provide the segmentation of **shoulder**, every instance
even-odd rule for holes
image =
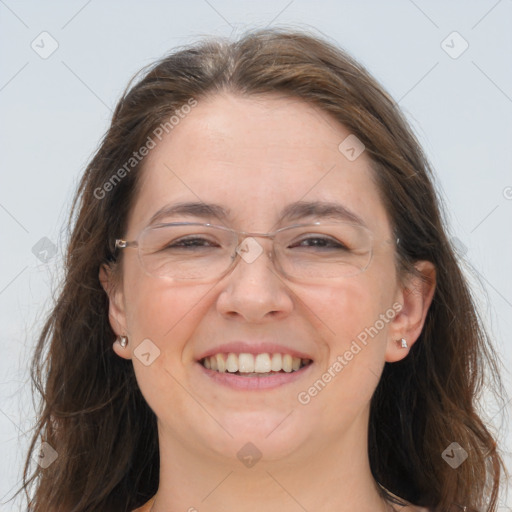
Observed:
[[[140,507],[132,511],[133,512],[149,512],[154,500],[154,498],[151,498],[150,500]]]
[[[433,512],[429,510],[429,509],[412,505],[407,505],[407,506],[400,508],[400,512]],[[150,500],[140,507],[132,511],[133,512],[149,512],[155,498],[151,498]]]
[[[411,505],[406,506],[400,509],[400,512],[433,512],[428,509],[423,507],[419,507]],[[152,498],[142,506],[141,507],[134,510],[131,512],[149,512],[154,499]]]
[[[404,506],[394,505],[392,506],[394,511],[397,512],[433,512],[433,510],[428,508],[417,506],[410,504],[408,504]]]

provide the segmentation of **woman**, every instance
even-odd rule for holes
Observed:
[[[81,181],[71,217],[74,226],[69,246],[63,291],[40,337],[32,373],[44,400],[30,455],[39,448],[41,463],[24,485],[37,484],[28,509],[35,511],[296,511],[409,511],[496,510],[502,463],[493,437],[474,409],[485,369],[496,372],[496,359],[448,240],[428,162],[396,104],[359,63],[334,46],[308,34],[275,29],[251,32],[235,43],[212,39],[176,51],[156,64],[119,101],[110,128]]]

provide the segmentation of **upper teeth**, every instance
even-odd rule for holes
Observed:
[[[275,354],[263,353],[255,355],[248,353],[242,353],[238,354],[232,353],[226,354],[219,353],[214,355],[203,358],[201,362],[206,368],[220,372],[228,372],[232,373],[236,372],[245,373],[267,373],[271,371],[277,372],[283,370],[286,372],[290,372],[298,370],[303,366],[309,363],[311,359],[302,359],[298,357],[294,357],[289,354]]]

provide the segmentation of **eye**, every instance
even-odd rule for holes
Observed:
[[[178,248],[189,248],[212,247],[216,246],[219,247],[219,244],[216,242],[203,237],[195,236],[190,237],[182,238],[176,240],[172,240],[167,243],[162,248],[163,250],[167,249]]]
[[[328,249],[349,250],[347,246],[338,240],[331,237],[315,235],[303,239],[297,243],[292,244],[291,248],[292,248],[298,245],[300,247],[309,247],[321,249]]]

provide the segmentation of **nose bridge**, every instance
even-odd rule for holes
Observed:
[[[236,252],[244,263],[253,265],[258,259],[264,259],[265,255],[271,260],[273,260],[272,255],[274,247],[274,235],[266,233],[243,232],[239,234],[238,243],[236,248]]]
[[[276,313],[289,314],[293,308],[293,301],[282,282],[279,269],[268,261],[272,259],[273,239],[267,234],[249,233],[245,232],[239,235],[239,243],[236,249],[236,257],[233,267],[229,273],[225,286],[217,302],[217,308],[221,313],[231,315],[237,313],[249,321],[261,321],[265,319],[275,318]]]

